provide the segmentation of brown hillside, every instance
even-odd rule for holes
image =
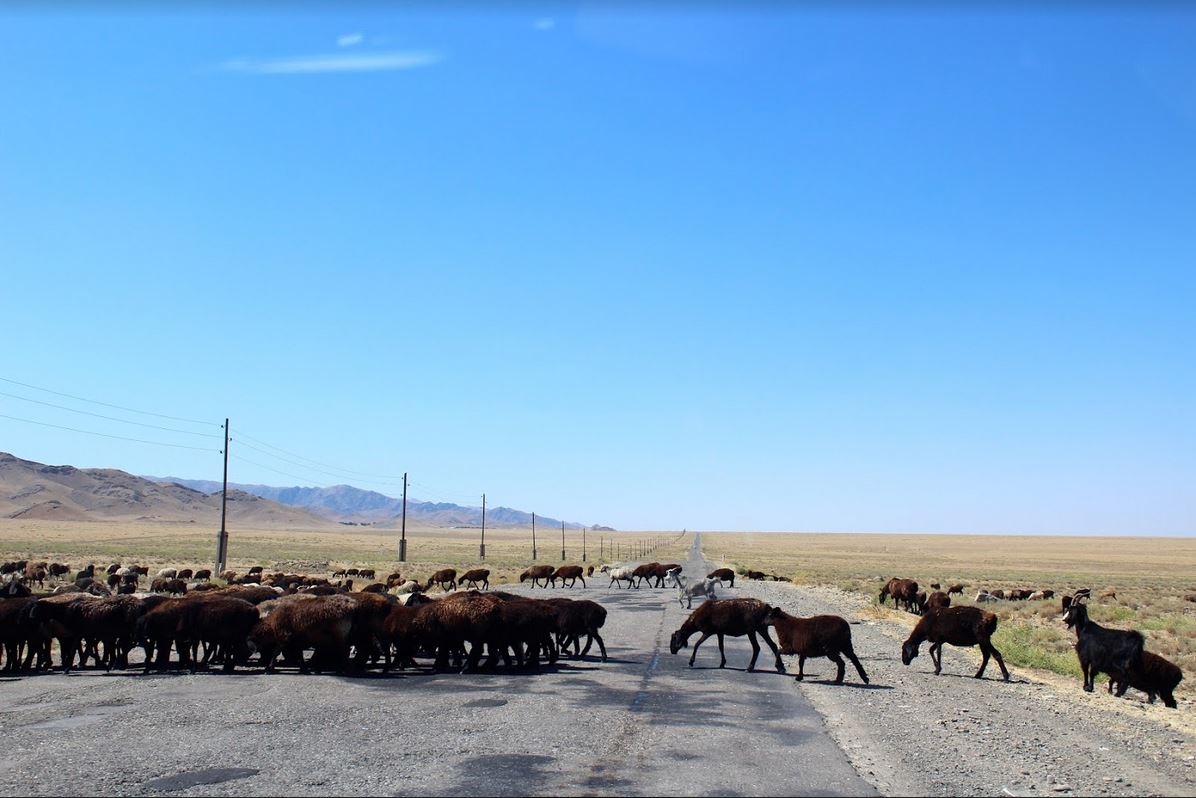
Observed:
[[[52,466],[21,459],[6,453],[0,453],[0,517],[54,520],[126,520],[218,523],[221,502],[219,493],[208,494],[173,483],[160,484],[116,469],[82,469],[71,466]],[[311,527],[327,526],[328,522],[308,512],[240,491],[229,490],[228,515],[230,522],[259,526],[288,526]]]

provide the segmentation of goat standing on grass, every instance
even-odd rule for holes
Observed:
[[[1107,629],[1090,620],[1082,596],[1063,598],[1064,612],[1063,619],[1067,626],[1074,629],[1077,637],[1076,650],[1084,678],[1083,690],[1091,693],[1094,689],[1094,681],[1098,673],[1123,674],[1137,671],[1141,668],[1144,637],[1137,631]]]

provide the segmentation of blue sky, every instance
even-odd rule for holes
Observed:
[[[0,312],[6,331],[0,377],[118,405],[192,419],[233,419],[232,480],[276,484],[353,483],[395,493],[391,476],[410,471],[413,497],[500,504],[617,528],[1196,534],[1196,12],[1182,4],[1021,7],[917,5],[890,12],[877,5],[658,6],[648,13],[623,5],[419,6],[407,13],[377,5],[189,7],[172,15],[133,3],[90,13],[76,5],[3,11],[0,149]],[[219,441],[80,415],[26,399],[216,435],[219,428],[120,412],[0,382],[0,415],[203,448],[203,452],[97,437],[0,418],[0,448],[33,460],[219,479]],[[291,454],[237,447],[240,433]]]

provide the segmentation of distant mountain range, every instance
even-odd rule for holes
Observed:
[[[281,487],[253,484],[230,483],[230,492],[234,489],[308,512],[321,517],[343,523],[357,523],[384,526],[397,525],[402,513],[402,499],[346,485],[317,488],[305,487]],[[407,504],[407,524],[442,527],[481,526],[481,508],[448,503],[418,501],[409,497]],[[501,527],[531,526],[531,513],[499,506],[486,508],[486,526]],[[145,478],[163,484],[177,484],[205,493],[218,493],[222,487],[219,481],[149,476]],[[536,522],[547,527],[560,527],[562,522],[558,519],[537,515]],[[584,525],[574,522],[565,522],[565,528],[580,529]]]
[[[6,453],[0,453],[0,517],[69,521],[102,520],[191,522],[218,525],[221,509],[221,497],[182,485],[156,482],[115,469],[81,469],[66,465],[49,465],[21,459]],[[286,505],[247,492],[230,490],[228,497],[228,516],[230,523],[255,526],[326,527],[328,521],[301,508]]]
[[[70,521],[97,520],[155,521],[218,523],[221,507],[220,482],[169,477],[142,477],[114,469],[82,469],[67,465],[47,465],[0,452],[0,517]],[[228,515],[230,523],[261,526],[327,527],[328,522],[390,526],[397,525],[402,513],[402,500],[347,485],[318,488],[229,484]],[[481,508],[408,499],[407,520],[410,525],[449,527],[481,526]],[[486,509],[487,527],[529,526],[532,514],[500,506]],[[560,527],[561,520],[537,515],[536,522],[546,527]],[[566,521],[566,528],[581,528],[581,524]],[[593,526],[595,530],[614,531],[607,527]]]

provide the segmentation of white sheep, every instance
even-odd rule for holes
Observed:
[[[982,591],[977,593],[974,601],[978,603],[983,602],[993,602],[998,600],[996,597],[984,591]]]
[[[623,581],[628,582],[629,588],[635,583],[634,568],[629,567],[606,568],[605,573],[609,574],[611,581],[608,585],[608,590],[610,585],[620,586],[619,583]]]
[[[680,588],[678,596],[679,605],[681,604],[683,597],[686,601],[686,609],[692,608],[692,599],[696,596],[703,596],[708,599],[712,600],[716,600],[715,587],[720,584],[718,578],[707,578],[689,585],[678,584]],[[676,580],[680,582],[682,578]]]
[[[393,589],[393,594],[400,595],[410,594],[422,588],[419,583],[413,580],[407,580]]]
[[[163,568],[158,571],[157,577],[171,579],[176,578],[177,574],[177,568]]]

